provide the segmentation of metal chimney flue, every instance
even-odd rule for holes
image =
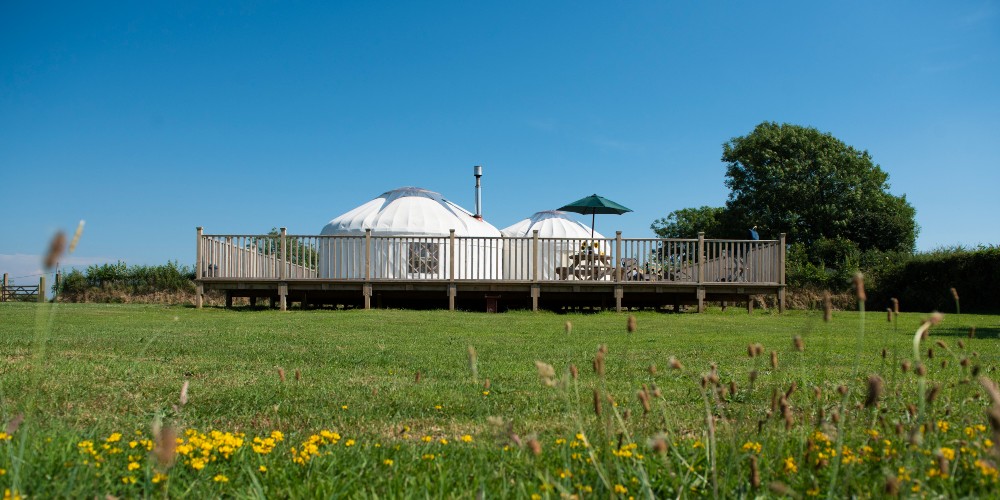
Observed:
[[[475,187],[475,218],[482,219],[482,199],[481,186],[482,166],[476,165],[474,168],[474,175],[476,180]]]

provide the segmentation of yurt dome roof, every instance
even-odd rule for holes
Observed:
[[[366,229],[371,229],[374,235],[449,236],[451,228],[455,230],[457,236],[480,236],[497,237],[502,234],[495,227],[454,203],[447,200],[439,193],[416,187],[402,187],[381,194],[376,198],[353,209],[331,220],[321,231],[321,235],[351,235],[364,234]]]
[[[510,237],[520,237],[532,235],[534,230],[539,230],[539,237],[564,238],[591,238],[591,228],[575,220],[566,212],[555,210],[539,211],[530,217],[501,230],[504,235]],[[593,238],[598,239],[605,238],[599,232],[593,232]]]

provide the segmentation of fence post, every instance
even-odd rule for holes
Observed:
[[[285,280],[287,272],[287,267],[286,257],[287,253],[286,238],[287,232],[285,227],[280,227],[280,257],[278,262],[279,266],[279,280]]]
[[[62,274],[60,269],[55,275],[55,283],[53,295],[53,299],[57,298],[61,289],[62,279]]]
[[[456,229],[450,229],[449,234],[449,277],[448,294],[449,310],[454,312],[457,292],[457,288],[455,284],[456,250]]]
[[[535,229],[537,230],[533,230],[532,243],[532,282],[538,282],[539,270],[538,266],[539,260],[539,230]]]
[[[6,301],[7,299],[8,276],[8,273],[5,272],[3,275],[2,288],[0,291],[0,301]]]
[[[703,287],[704,277],[705,255],[704,250],[705,241],[704,232],[698,232],[697,265],[698,269],[697,274],[697,281],[698,285],[697,292],[697,309],[699,313],[704,311],[705,288]]]
[[[539,231],[533,229],[532,244],[532,284],[531,289],[532,311],[538,311],[539,307],[540,285],[538,284],[539,268]]]
[[[624,270],[621,268],[622,254],[622,233],[620,230],[616,232],[616,241],[614,255],[614,281],[620,281]]]
[[[371,276],[371,229],[369,228],[365,230],[365,258],[364,262],[365,268],[365,280],[370,282]]]
[[[786,233],[780,233],[779,240],[779,282],[778,299],[779,313],[783,313],[785,308],[786,263]]]
[[[45,288],[46,284],[44,274],[39,279],[39,285],[37,295],[37,301],[40,303],[44,303],[46,299],[46,295]]]
[[[199,226],[196,228],[197,232],[196,259],[196,280],[203,278],[203,242],[202,244],[203,236],[203,227]]]

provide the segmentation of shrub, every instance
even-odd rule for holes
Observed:
[[[892,296],[898,298],[906,311],[935,311],[956,312],[956,304],[950,290],[955,288],[960,297],[961,311],[986,313],[1000,311],[1000,289],[995,280],[1000,274],[1000,246],[982,246],[975,249],[959,247],[941,249],[912,256],[896,265],[887,265],[880,269],[883,274],[878,278],[869,295],[869,308],[887,307]]]

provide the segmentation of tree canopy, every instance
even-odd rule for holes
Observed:
[[[734,138],[723,145],[722,159],[727,165],[725,185],[731,190],[725,209],[726,215],[748,227],[758,225],[762,235],[775,236],[779,233],[787,233],[789,241],[810,245],[818,240],[843,238],[854,242],[861,251],[870,249],[900,251],[913,251],[918,228],[914,220],[915,210],[904,197],[889,194],[888,174],[875,164],[867,151],[860,151],[815,128],[764,121],[748,135]]]
[[[685,208],[671,212],[667,217],[658,219],[651,224],[651,228],[660,238],[696,238],[699,232],[704,232],[709,238],[719,238],[727,236],[723,228],[725,212],[723,207],[702,206],[698,208]]]

